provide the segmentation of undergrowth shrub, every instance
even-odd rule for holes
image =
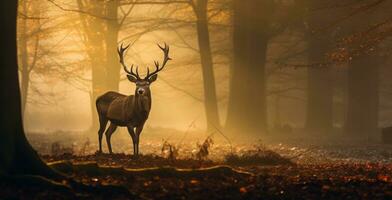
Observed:
[[[292,164],[292,162],[287,158],[283,157],[279,154],[273,151],[266,148],[263,144],[258,144],[260,145],[255,146],[254,149],[249,150],[244,153],[240,154],[236,153],[230,153],[226,155],[225,154],[224,161],[225,163],[231,165],[243,166],[244,165],[269,165],[288,164]]]

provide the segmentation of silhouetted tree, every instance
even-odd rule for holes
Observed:
[[[108,89],[107,84],[107,80],[106,73],[107,75],[106,64],[106,53],[105,48],[106,42],[105,31],[106,33],[105,18],[105,6],[104,2],[97,2],[93,0],[77,0],[77,2],[79,9],[89,13],[89,14],[84,13],[80,12],[80,19],[84,37],[83,37],[87,54],[90,61],[92,78],[91,79],[92,83],[91,84],[92,86],[90,95],[92,123],[92,128],[93,130],[97,129],[98,125],[98,120],[97,115],[95,111],[95,101],[99,95],[101,95]],[[113,54],[116,54],[114,50]]]
[[[334,12],[330,9],[325,9],[317,10],[327,4],[331,1],[305,0],[306,15],[305,22],[307,25],[305,31],[306,38],[308,38],[308,50],[307,48],[309,67],[307,68],[308,72],[307,83],[307,96],[306,119],[305,127],[309,132],[324,133],[328,132],[332,129],[333,101],[333,89],[331,68],[332,66],[326,64],[327,62],[327,53],[333,43],[331,35],[331,30],[327,28],[329,23],[335,18],[327,13]]]
[[[210,126],[212,125],[218,127],[220,126],[219,115],[217,101],[216,89],[214,73],[213,64],[213,60],[212,56],[209,32],[207,10],[208,4],[208,0],[198,0],[195,2],[191,1],[197,19],[196,23],[198,40],[199,48],[202,70],[203,77],[204,95],[204,100],[205,108],[207,123],[207,129],[212,129],[215,128]]]
[[[58,177],[59,175],[53,171],[41,160],[36,152],[27,141],[23,128],[21,110],[21,102],[18,76],[17,53],[16,34],[17,0],[10,0],[0,2],[0,25],[3,29],[1,37],[1,49],[8,49],[2,53],[0,72],[1,87],[0,95],[3,102],[3,110],[0,115],[2,131],[0,131],[1,140],[0,141],[0,175],[19,174],[25,174],[40,175],[52,178]]]
[[[376,56],[370,56],[370,55],[355,59],[350,63],[348,73],[348,103],[346,124],[345,124],[347,133],[354,135],[355,137],[364,138],[377,131],[378,123],[378,103],[379,99],[378,80],[378,66],[381,60]]]
[[[356,138],[369,138],[374,136],[378,129],[379,97],[379,67],[385,60],[384,55],[382,51],[386,38],[390,37],[390,29],[388,25],[383,27],[388,20],[384,20],[390,18],[390,13],[384,7],[392,6],[389,1],[384,1],[372,1],[361,3],[357,7],[358,13],[349,20],[347,22],[345,29],[345,48],[348,52],[349,57],[348,61],[347,100],[347,110],[345,126],[345,131]]]
[[[271,20],[275,7],[273,0],[267,0],[263,1],[253,0],[246,1],[234,0],[233,9],[233,44],[234,52],[233,65],[231,70],[230,85],[230,92],[228,112],[226,127],[229,130],[241,130],[241,132],[261,133],[265,132],[267,127],[266,110],[266,78],[265,67],[268,43],[270,38],[270,26]]]

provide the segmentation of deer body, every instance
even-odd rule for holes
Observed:
[[[170,59],[168,56],[169,49],[165,44],[165,49],[158,45],[164,52],[164,60],[161,68],[158,62],[155,62],[156,70],[150,74],[148,67],[147,76],[143,79],[141,79],[138,73],[138,68],[136,68],[136,73],[133,73],[133,64],[131,67],[131,71],[128,71],[123,59],[123,53],[128,47],[124,48],[121,46],[118,50],[120,57],[120,62],[123,66],[129,80],[130,81],[136,84],[135,94],[127,96],[119,93],[110,91],[98,97],[96,101],[96,106],[99,118],[100,126],[98,133],[99,139],[99,152],[102,153],[102,145],[101,143],[104,131],[109,151],[112,154],[112,149],[110,140],[113,133],[114,133],[118,126],[123,127],[127,127],[129,133],[133,141],[134,155],[138,155],[139,149],[139,139],[145,123],[148,118],[151,108],[151,93],[149,85],[157,79],[157,73],[162,70],[166,63]],[[106,126],[110,120],[110,125],[105,132]]]
[[[97,109],[101,111],[100,114],[102,114],[111,122],[118,126],[134,126],[134,127],[143,125],[147,119],[150,111],[151,103],[151,96],[146,97],[137,97],[137,95],[132,95],[128,96],[115,92],[108,92],[101,96],[97,98]]]

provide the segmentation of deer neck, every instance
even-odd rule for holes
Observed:
[[[138,118],[147,118],[149,114],[151,107],[151,95],[149,92],[148,94],[141,96],[143,95],[135,94],[134,97],[133,105],[134,107],[134,114],[137,115]]]

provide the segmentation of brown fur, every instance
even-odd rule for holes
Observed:
[[[161,66],[158,61],[154,62],[156,70],[151,73],[147,67],[147,76],[142,79],[139,75],[137,66],[136,68],[136,74],[133,70],[133,64],[129,71],[124,62],[124,53],[130,45],[125,47],[121,44],[118,50],[121,65],[122,65],[129,81],[136,84],[135,94],[128,96],[115,92],[108,92],[97,98],[96,105],[99,118],[100,126],[98,133],[99,137],[99,152],[102,153],[102,145],[101,143],[103,134],[105,131],[106,140],[110,154],[112,151],[110,140],[112,134],[114,133],[118,126],[123,126],[127,127],[129,133],[132,138],[134,150],[134,154],[138,156],[139,146],[139,136],[148,117],[151,107],[151,99],[150,84],[156,80],[158,76],[157,72],[160,72],[171,58],[169,58],[169,46],[166,45],[162,48],[158,43],[158,47],[164,52],[164,58]],[[105,130],[109,120],[110,124],[106,131]]]
[[[143,128],[144,124],[148,117],[150,111],[151,105],[151,97],[149,89],[144,87],[146,91],[144,95],[137,94],[128,96],[115,92],[108,92],[97,98],[96,103],[97,110],[100,124],[100,128],[98,132],[99,138],[99,152],[102,152],[102,147],[101,143],[104,131],[105,133],[108,147],[110,154],[112,151],[110,140],[111,136],[117,128],[118,126],[123,127],[127,127],[128,131],[132,138],[134,145],[134,153],[138,155],[138,145],[140,133]],[[110,120],[109,128],[105,131],[107,124]]]

